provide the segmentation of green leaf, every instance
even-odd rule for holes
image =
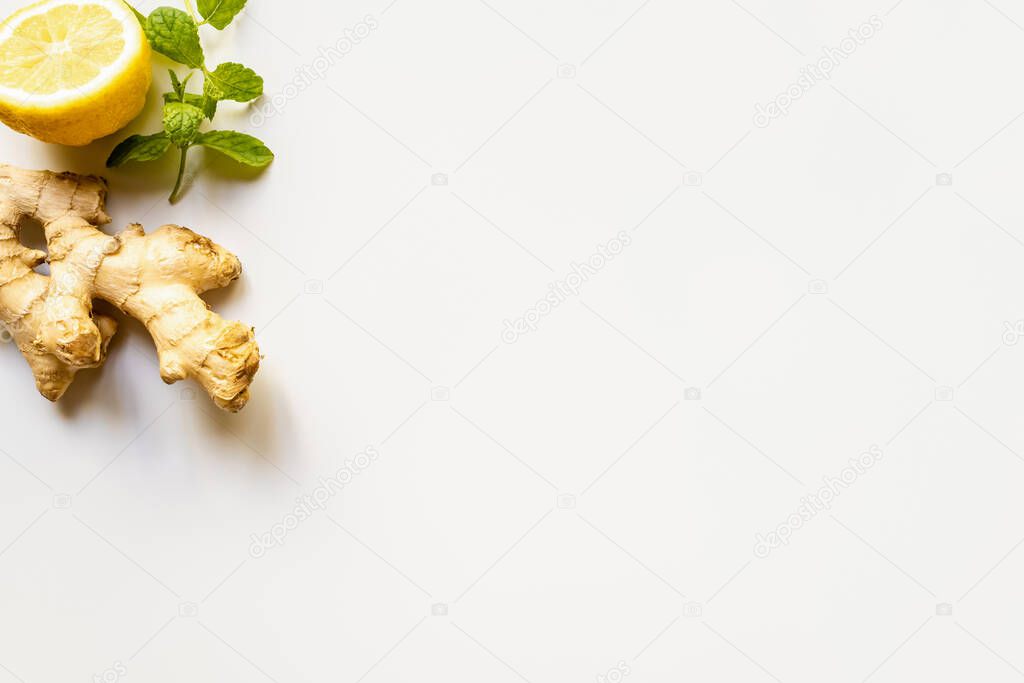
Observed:
[[[164,104],[163,121],[164,129],[170,141],[179,146],[186,146],[192,142],[204,117],[203,110],[193,105],[180,102],[172,102]]]
[[[164,93],[163,98],[165,103],[179,102],[183,102],[203,110],[204,115],[207,119],[212,120],[216,113],[217,107],[217,101],[205,96],[186,92],[182,96],[182,100],[174,93]]]
[[[195,139],[195,143],[218,151],[243,164],[255,167],[262,167],[268,165],[274,158],[274,154],[258,139],[249,135],[233,131],[210,131],[198,135]]]
[[[177,101],[183,101],[184,89],[184,85],[182,84],[174,70],[169,69],[170,80],[174,92],[173,93],[176,97]],[[166,100],[166,94],[165,96],[165,102]]]
[[[160,7],[152,12],[146,22],[145,31],[153,50],[191,68],[202,68],[205,62],[205,58],[199,38],[198,28],[194,20],[184,11],[168,7]]]
[[[220,65],[212,72],[206,72],[203,93],[217,100],[231,100],[239,102],[248,102],[263,94],[264,80],[251,69],[240,64],[228,62]]]
[[[247,0],[198,0],[198,9],[200,13],[207,22],[219,30],[223,30],[245,6]]]
[[[137,161],[142,162],[156,160],[163,156],[172,144],[164,133],[159,133],[146,136],[138,135],[133,135],[123,141],[114,148],[106,163],[107,167],[119,166],[129,161]]]
[[[206,118],[212,121],[217,111],[217,100],[205,95],[201,95],[185,93],[185,102],[202,109]]]
[[[208,75],[204,78],[203,91],[203,95],[209,99],[216,101],[223,99],[224,92],[219,87],[215,80]]]
[[[217,112],[218,101],[216,99],[206,96],[195,96],[202,100],[202,104],[198,104],[195,106],[199,106],[203,109],[207,119],[212,121]]]

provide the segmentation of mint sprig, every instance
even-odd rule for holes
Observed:
[[[152,135],[133,135],[116,146],[106,162],[109,168],[129,162],[146,162],[160,159],[174,146],[180,151],[178,176],[169,200],[173,203],[178,199],[182,186],[188,152],[191,147],[200,146],[216,151],[242,164],[254,167],[264,167],[273,161],[274,155],[258,138],[235,131],[213,130],[205,132],[200,131],[203,121],[213,121],[221,101],[249,102],[263,95],[264,81],[255,71],[239,63],[226,62],[209,71],[199,35],[199,26],[208,24],[219,30],[225,29],[244,7],[247,0],[196,0],[201,20],[192,7],[192,0],[185,0],[187,11],[169,7],[158,7],[147,17],[132,8],[141,23],[153,50],[189,68],[183,79],[173,69],[169,70],[172,90],[164,94],[163,131]],[[201,73],[203,78],[202,93],[187,92],[188,85],[195,73]]]

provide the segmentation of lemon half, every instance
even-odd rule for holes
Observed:
[[[150,47],[140,24],[131,9],[121,0],[44,0],[19,11],[0,24],[0,120],[12,128],[46,142],[74,145],[84,145],[121,129],[141,112],[151,82]]]

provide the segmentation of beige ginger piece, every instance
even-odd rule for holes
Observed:
[[[107,186],[102,178],[20,169],[0,164],[0,321],[6,326],[32,369],[39,392],[53,402],[62,396],[79,370],[102,364],[108,344],[117,327],[114,319],[92,313],[92,300],[102,299],[145,324],[158,351],[161,378],[169,384],[188,377],[197,380],[219,407],[235,413],[249,401],[249,386],[261,361],[252,329],[238,322],[228,322],[210,310],[198,294],[225,286],[240,276],[242,266],[233,254],[186,228],[168,224],[147,235],[137,223],[115,237],[102,232],[96,227],[111,222],[104,209]],[[39,222],[44,228],[49,254],[23,246],[18,231],[26,218]],[[51,264],[49,278],[32,270],[46,259]]]

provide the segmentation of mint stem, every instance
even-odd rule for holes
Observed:
[[[169,198],[170,203],[176,203],[179,197],[178,197],[182,184],[186,167],[187,154],[189,147],[184,145],[181,149],[180,161],[177,178],[174,188]]]
[[[192,0],[185,0],[184,3],[189,14],[197,25],[202,25],[192,3]]]

